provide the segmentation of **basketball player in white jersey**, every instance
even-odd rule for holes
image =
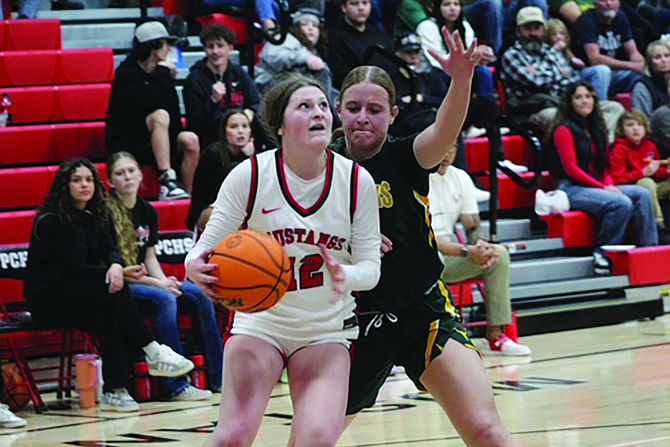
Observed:
[[[369,173],[351,161],[326,149],[331,137],[332,116],[324,89],[311,78],[296,76],[279,83],[265,94],[262,105],[264,118],[270,131],[278,140],[280,149],[259,154],[236,167],[223,183],[206,229],[186,260],[188,276],[213,299],[218,296],[210,284],[216,281],[214,267],[206,264],[207,257],[223,238],[243,227],[273,235],[284,247],[293,262],[293,279],[285,296],[274,308],[254,314],[234,313],[231,331],[225,343],[223,383],[219,422],[206,446],[250,446],[256,436],[272,390],[286,366],[294,411],[292,435],[296,446],[334,446],[343,427],[350,367],[349,342],[359,335],[351,290],[368,290],[375,286],[380,276],[380,230],[375,185]]]

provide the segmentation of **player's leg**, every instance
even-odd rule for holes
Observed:
[[[434,398],[447,414],[455,428],[468,446],[518,446],[502,423],[496,407],[490,383],[477,352],[464,346],[456,340],[449,340],[446,345],[442,354],[433,360],[421,376],[421,381]]]
[[[271,393],[278,380],[284,366],[283,358],[275,347],[266,342],[254,337],[243,335],[234,335],[225,343],[224,358],[223,385],[219,418],[216,429],[204,445],[208,447],[251,446],[258,431]]]
[[[287,371],[294,411],[291,444],[297,447],[312,446],[310,447],[334,446],[342,431],[347,400],[350,363],[349,351],[344,345],[337,343],[327,343],[305,347],[294,353],[288,360]]]

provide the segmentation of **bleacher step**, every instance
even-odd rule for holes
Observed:
[[[82,10],[65,10],[61,11],[43,10],[39,11],[37,17],[40,18],[55,18],[59,19],[65,24],[70,22],[96,21],[101,22],[119,20],[137,20],[141,18],[141,8],[87,8]],[[164,17],[163,7],[152,7],[147,9],[147,15],[150,17]]]
[[[664,314],[663,298],[656,296],[649,296],[639,299],[621,298],[617,297],[611,298],[607,292],[601,292],[597,294],[603,299],[588,302],[561,306],[555,306],[540,310],[517,310],[517,322],[518,332],[521,336],[578,329],[615,324],[642,319],[655,318]]]
[[[88,48],[101,48],[124,49],[131,48],[134,34],[135,24],[131,22],[127,23],[107,23],[85,24],[77,24],[63,25],[61,29],[62,35],[62,47],[65,49]]]
[[[593,259],[591,256],[585,257],[574,257],[561,256],[549,258],[541,259],[522,260],[516,261],[511,264],[511,285],[545,281],[574,280],[593,276]]]
[[[510,295],[513,300],[544,297],[559,295],[564,295],[610,289],[627,287],[629,283],[627,276],[594,276],[594,277],[555,281],[551,281],[531,282],[515,284],[510,287]]]

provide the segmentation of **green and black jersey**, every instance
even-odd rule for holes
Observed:
[[[393,249],[382,258],[381,280],[373,290],[359,293],[358,307],[361,312],[375,311],[392,312],[405,307],[422,299],[438,280],[443,269],[442,263],[437,254],[437,244],[431,226],[431,217],[428,204],[429,174],[437,169],[425,170],[418,163],[413,151],[414,136],[398,139],[389,136],[378,155],[359,163],[370,172],[376,184],[380,214],[381,232],[393,242]],[[334,150],[344,154],[344,139],[336,141]]]

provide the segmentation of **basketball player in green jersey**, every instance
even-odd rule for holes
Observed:
[[[357,302],[359,309],[360,337],[355,343],[347,411],[349,424],[357,412],[373,405],[379,390],[395,365],[401,365],[417,387],[429,391],[446,413],[468,446],[518,446],[502,423],[496,408],[491,387],[477,350],[458,321],[446,286],[439,280],[443,266],[438,256],[428,205],[428,175],[435,171],[460,132],[468,106],[473,71],[480,58],[475,43],[466,51],[458,33],[451,36],[445,28],[443,32],[451,54],[446,59],[434,54],[452,80],[450,89],[438,111],[436,121],[418,135],[398,140],[388,136],[388,128],[397,114],[394,85],[388,74],[378,67],[365,66],[356,68],[345,78],[341,91],[339,109],[345,137],[334,142],[333,147],[357,161],[371,173],[377,186],[382,233],[385,237],[381,280],[373,290],[361,293]]]

